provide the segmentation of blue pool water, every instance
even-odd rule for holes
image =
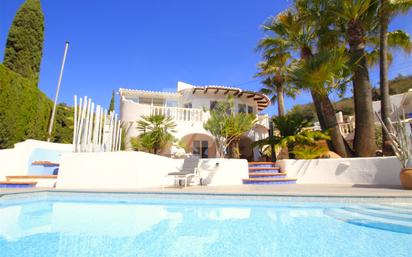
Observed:
[[[412,256],[412,208],[410,204],[394,203],[384,204],[372,203],[350,204],[243,200],[206,200],[155,198],[119,198],[59,196],[43,196],[9,200],[0,198],[0,257],[24,256],[60,257],[107,256],[123,257],[140,256],[206,256],[210,257],[235,256],[270,256],[363,257],[374,256],[391,257]]]

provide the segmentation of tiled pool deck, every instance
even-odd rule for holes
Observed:
[[[111,189],[107,190],[80,189],[66,190],[47,188],[23,189],[0,189],[0,196],[8,194],[14,194],[32,192],[89,192],[87,193],[95,192],[99,193],[106,192],[137,193],[162,194],[168,194],[213,195],[229,195],[262,196],[303,196],[326,197],[382,197],[411,198],[412,205],[412,190],[404,190],[400,188],[388,187],[376,187],[368,185],[305,185],[301,184],[289,185],[250,185],[228,186],[217,186],[213,187],[201,186],[193,186],[185,188],[150,188],[131,190],[126,190],[122,189],[116,190]]]

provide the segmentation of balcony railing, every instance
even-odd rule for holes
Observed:
[[[349,135],[350,135],[354,133],[354,124],[350,123],[339,123],[340,133],[341,131],[342,136],[347,137]]]
[[[175,121],[198,122],[203,122],[204,114],[203,110],[201,109],[185,108],[171,107],[155,106],[151,106],[150,111],[151,115],[155,114],[160,115],[158,114],[164,115],[168,117],[172,117]]]
[[[256,115],[256,124],[259,125],[260,125],[268,129],[269,127],[269,116],[266,114],[262,115]]]

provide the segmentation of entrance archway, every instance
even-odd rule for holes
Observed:
[[[202,158],[216,158],[216,144],[214,138],[208,135],[199,133],[195,133],[193,134],[189,134],[185,136],[181,139],[181,141],[184,145],[184,146],[186,153],[191,153],[197,155],[198,155]]]

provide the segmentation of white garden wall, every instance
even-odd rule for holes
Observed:
[[[287,172],[288,177],[297,178],[297,184],[358,184],[381,185],[400,185],[399,174],[401,169],[401,165],[397,158],[393,157],[376,157],[374,158],[352,158],[330,159],[300,160],[281,160],[279,163],[283,171]]]
[[[14,148],[10,149],[0,150],[0,181],[5,179],[6,176],[17,175],[27,175],[29,167],[29,160],[30,156],[35,149],[42,149],[58,151],[64,152],[68,152],[72,151],[72,144],[61,144],[35,140],[26,140],[26,141],[15,144]],[[47,158],[44,159],[47,160]]]
[[[62,189],[74,189],[78,188],[91,189],[122,189],[122,190],[165,186],[174,184],[172,178],[165,176],[171,172],[179,171],[183,163],[183,159],[173,159],[141,152],[113,152],[109,153],[71,153],[63,154],[60,166],[58,179],[56,187]],[[199,166],[199,170],[205,182],[211,185],[238,185],[242,184],[242,178],[247,178],[248,174],[248,168],[246,160],[212,159],[205,159],[200,161]]]

